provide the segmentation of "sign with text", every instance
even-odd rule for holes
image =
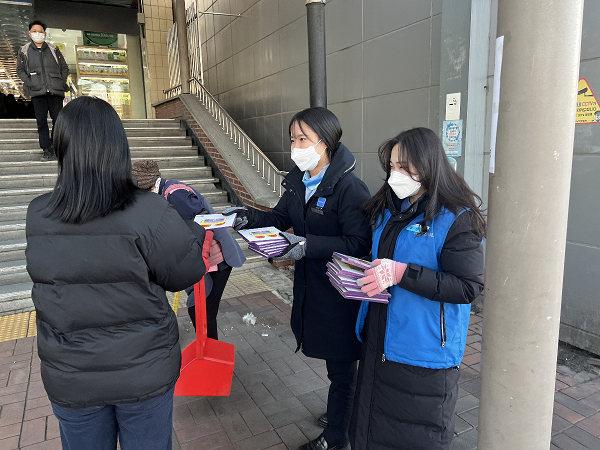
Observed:
[[[592,89],[588,82],[585,78],[581,78],[578,83],[577,107],[576,110],[576,124],[594,124],[600,122],[600,106]]]

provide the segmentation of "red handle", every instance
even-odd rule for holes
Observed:
[[[195,308],[196,326],[197,358],[202,359],[204,356],[204,347],[207,336],[206,304],[205,284],[204,277],[199,282],[194,285]]]

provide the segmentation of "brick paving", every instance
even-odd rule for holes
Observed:
[[[219,316],[221,339],[236,345],[236,361],[231,392],[229,397],[176,397],[174,403],[174,450],[274,450],[295,449],[322,431],[315,419],[325,411],[328,386],[324,362],[295,353],[295,341],[289,327],[290,307],[271,292],[266,291],[222,300]],[[35,336],[0,343],[0,450],[24,449],[35,450],[56,450],[61,449],[58,426],[40,379],[40,369]],[[563,366],[557,367],[551,449],[569,450],[600,449],[600,377],[585,372],[576,373]],[[472,315],[465,355],[462,365],[453,450],[476,449],[480,383],[480,368],[482,329],[482,315]],[[194,333],[184,307],[178,313],[182,346],[194,340]],[[244,324],[241,317],[251,311],[258,319],[254,326]]]

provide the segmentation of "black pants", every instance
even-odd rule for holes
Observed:
[[[329,447],[342,446],[349,442],[349,428],[357,377],[357,361],[338,361],[326,360],[327,374],[331,384],[329,388],[327,408],[327,416],[328,424],[323,433]]]
[[[40,148],[45,149],[49,149],[52,144],[50,137],[47,119],[47,115],[49,111],[54,126],[57,117],[61,110],[62,110],[64,97],[50,94],[47,94],[42,96],[34,97],[32,99],[38,130]]]
[[[213,285],[210,293],[206,299],[207,327],[207,338],[218,339],[218,335],[217,316],[222,295],[233,267],[227,267],[227,268],[207,274],[212,278]],[[195,306],[188,308],[188,313],[194,327],[196,327],[195,314]]]

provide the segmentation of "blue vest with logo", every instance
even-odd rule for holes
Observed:
[[[442,303],[425,298],[394,285],[390,288],[391,298],[388,306],[384,348],[385,359],[414,366],[436,369],[458,367],[463,357],[468,329],[471,304]],[[396,242],[393,260],[422,266],[441,272],[440,256],[447,234],[457,216],[443,207],[441,213],[427,223],[428,229],[424,235],[418,235],[421,229],[419,224],[423,219],[423,214],[417,217],[401,231]],[[386,209],[381,225],[374,231],[372,249],[373,260],[377,258],[379,242],[383,231],[391,216],[390,211]],[[370,303],[363,300],[356,325],[356,333],[359,339],[362,331]]]

